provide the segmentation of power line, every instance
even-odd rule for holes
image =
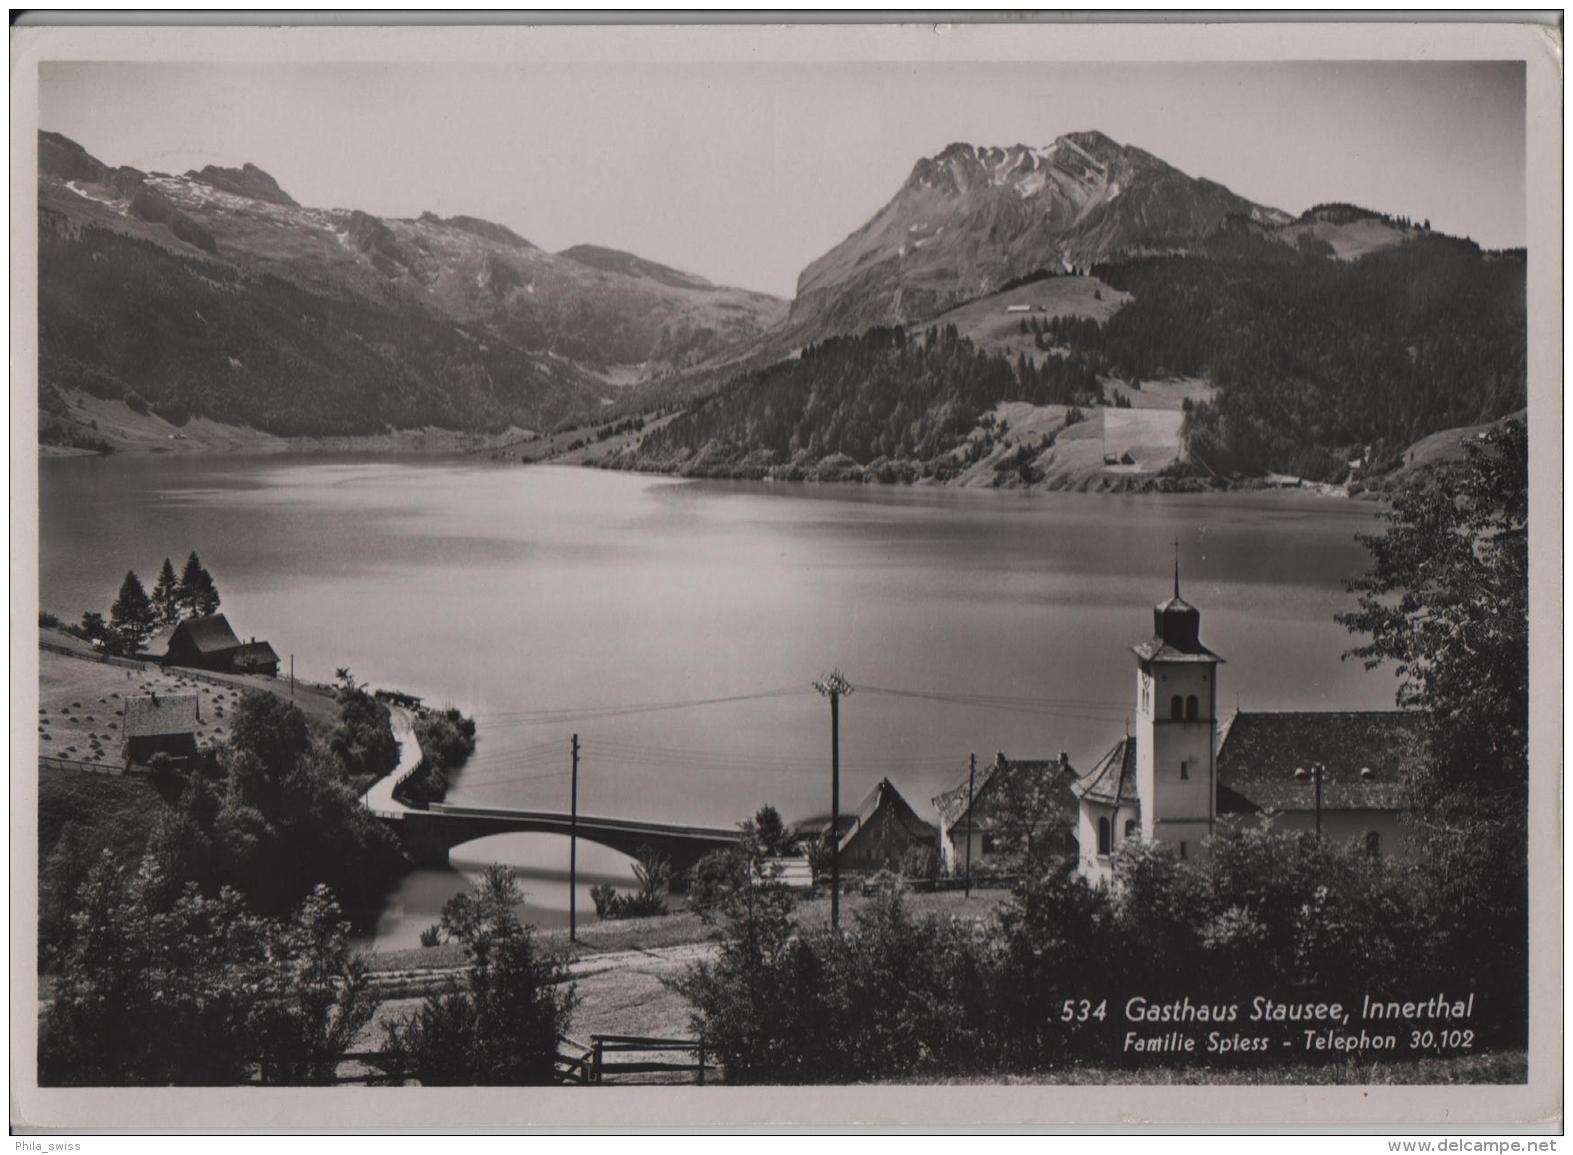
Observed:
[[[474,780],[467,778],[461,778],[453,785],[467,789],[473,787],[489,787],[499,785],[523,782],[542,781],[570,776],[571,771],[560,771],[552,773]]]
[[[772,690],[702,699],[672,700],[620,705],[607,705],[578,708],[567,707],[535,710],[507,711],[475,715],[478,721],[486,721],[494,725],[507,724],[522,724],[527,725],[668,711],[776,698],[803,694],[807,691],[799,687],[784,687]]]

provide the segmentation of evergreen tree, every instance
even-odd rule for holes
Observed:
[[[530,1086],[551,1084],[558,1035],[567,1029],[577,999],[562,958],[541,948],[531,927],[520,923],[515,910],[523,899],[510,869],[493,864],[470,893],[455,896],[442,908],[442,935],[463,945],[470,966],[462,985],[451,983],[447,992],[429,996],[420,1009],[387,1027],[386,1043],[391,1070],[417,1078],[423,1086],[460,1085]]]
[[[196,552],[192,550],[185,564],[179,584],[179,603],[182,610],[191,615],[209,615],[216,612],[220,604],[220,597],[211,574],[203,567]]]
[[[129,653],[137,651],[155,626],[158,618],[153,604],[136,573],[128,570],[110,614],[110,626],[118,648]]]
[[[152,594],[152,599],[161,622],[165,624],[172,624],[180,619],[180,584],[170,559],[166,557]]]

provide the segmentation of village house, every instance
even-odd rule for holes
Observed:
[[[164,755],[174,766],[183,766],[198,753],[196,734],[201,722],[199,698],[195,695],[149,696],[126,698],[122,728],[124,761],[127,768],[150,766],[155,756]]]
[[[1004,852],[1017,849],[1027,836],[1048,840],[1064,853],[1077,854],[1076,822],[1079,800],[1073,788],[1079,778],[1065,751],[1052,760],[1009,760],[1002,751],[987,765],[963,775],[957,784],[931,800],[939,813],[939,842],[942,865],[949,874],[959,875],[966,871],[995,866]]]
[[[279,664],[278,656],[267,641],[259,642],[254,638],[248,643],[241,643],[223,613],[183,619],[171,634],[163,660],[165,664],[222,672],[255,673],[276,676]]]
[[[231,669],[238,673],[255,673],[270,676],[277,676],[280,658],[269,643],[252,638],[249,642],[241,644],[231,655]]]
[[[1135,838],[1168,843],[1182,858],[1199,852],[1220,821],[1266,815],[1279,829],[1320,830],[1324,837],[1358,841],[1372,854],[1398,849],[1404,798],[1402,782],[1417,742],[1417,718],[1404,711],[1239,712],[1220,722],[1218,707],[1218,670],[1224,660],[1200,642],[1200,612],[1180,598],[1177,568],[1173,596],[1154,608],[1154,637],[1131,648],[1137,657],[1136,725],[1077,782],[1079,869],[1091,882],[1111,881],[1114,855],[1125,841]]]
[[[866,872],[900,868],[904,856],[913,846],[936,850],[937,832],[934,826],[920,818],[887,777],[877,783],[854,811],[840,815],[838,836],[840,866],[843,870]],[[829,815],[799,822],[794,830],[800,837],[821,838],[829,833],[831,825]]]

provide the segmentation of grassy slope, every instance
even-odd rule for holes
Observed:
[[[914,331],[924,330],[930,325],[944,326],[954,324],[961,336],[969,338],[982,350],[1005,353],[1013,358],[1020,352],[1042,358],[1031,333],[1020,333],[1021,320],[1036,316],[1042,321],[1057,316],[1089,317],[1103,323],[1131,297],[1092,277],[1055,277],[1014,288],[958,306],[923,324],[909,327]],[[1031,313],[1009,313],[1005,310],[1012,305],[1030,305]]]
[[[101,775],[85,771],[51,770],[39,776],[39,816],[40,860],[48,856],[68,823],[74,826],[94,852],[107,848],[123,862],[133,862],[141,855],[158,820],[169,811],[169,805],[147,777]]]
[[[109,767],[121,765],[120,729],[125,697],[150,693],[198,695],[204,722],[198,741],[207,744],[227,738],[227,719],[242,692],[253,687],[287,694],[288,684],[258,677],[229,677],[217,683],[148,665],[141,671],[41,649],[37,733],[40,753]],[[138,857],[159,817],[168,810],[165,800],[147,778],[50,767],[39,769],[39,860],[48,856],[66,823],[73,823],[92,854],[106,847],[125,859]],[[339,708],[330,693],[298,684],[295,699],[318,731],[337,723]],[[75,640],[48,630],[44,636],[54,644]]]

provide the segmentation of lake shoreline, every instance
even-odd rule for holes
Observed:
[[[635,466],[566,454],[559,458],[516,460],[501,456],[522,444],[518,431],[501,434],[469,434],[436,429],[403,431],[379,435],[308,438],[276,438],[260,434],[254,439],[228,442],[184,441],[170,447],[135,445],[104,452],[54,445],[39,445],[39,458],[155,458],[163,456],[245,458],[354,456],[421,459],[448,456],[489,460],[502,464],[590,468],[605,472],[693,481],[737,481],[776,484],[952,490],[961,489],[1032,494],[1175,495],[1227,495],[1268,492],[1304,493],[1327,499],[1386,501],[1384,492],[1275,476],[1224,482],[1146,474],[1092,475],[1071,483],[1003,484],[996,486],[963,485],[932,477],[880,477],[873,466],[861,466],[827,477],[793,467],[721,466],[700,470],[656,465]]]

